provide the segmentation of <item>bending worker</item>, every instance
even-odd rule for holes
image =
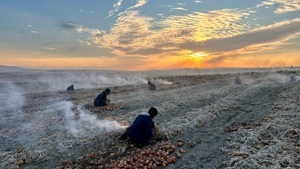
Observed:
[[[107,88],[107,89],[98,95],[94,100],[94,106],[99,107],[103,106],[107,106],[107,102],[109,102],[108,98],[107,100],[107,95],[109,95],[111,93],[109,88]]]
[[[129,137],[131,142],[136,146],[138,147],[142,147],[150,144],[149,140],[151,136],[152,138],[153,136],[152,130],[154,127],[154,123],[152,119],[158,114],[158,112],[156,108],[152,107],[147,111],[149,112],[143,112],[138,115],[131,126],[128,135]]]

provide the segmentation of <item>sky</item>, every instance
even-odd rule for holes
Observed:
[[[300,0],[249,0],[245,1],[235,0],[159,0],[72,0],[0,0],[0,65],[13,66],[28,68],[73,69],[129,70],[157,70],[189,68],[244,67],[256,68],[271,67],[300,66]]]

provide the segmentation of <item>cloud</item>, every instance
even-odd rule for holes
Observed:
[[[267,6],[271,6],[276,5],[276,10],[273,12],[279,14],[290,12],[300,11],[300,5],[299,0],[266,0],[268,1],[263,1],[262,3],[257,5],[257,7]]]
[[[296,19],[289,21],[285,21],[268,26],[257,29],[249,32],[237,35],[232,37],[228,37],[220,39],[212,39],[204,42],[198,43],[191,42],[182,44],[182,47],[194,51],[208,51],[213,53],[216,52],[226,52],[243,48],[253,45],[272,43],[280,41],[287,39],[291,36],[295,35],[295,34],[300,32],[300,19]]]
[[[177,3],[177,5],[184,6],[187,4],[181,3]]]
[[[145,5],[148,1],[149,0],[137,0],[137,2],[132,6],[128,7],[125,11],[125,12],[128,11],[132,10],[136,8],[138,8]],[[123,0],[119,0],[118,2],[113,5],[113,9],[108,12],[109,15],[107,16],[109,17],[113,16],[116,12],[118,12],[121,6]],[[123,13],[119,14],[122,15],[122,14]]]
[[[36,31],[30,31],[30,33],[34,34],[38,34],[40,32]]]
[[[70,21],[67,22],[61,23],[59,26],[64,29],[75,29],[77,26],[78,25]]]
[[[169,11],[175,10],[179,10],[185,11],[189,10],[183,7],[183,6],[187,5],[183,3],[177,3],[178,7],[173,7],[170,5],[169,7],[172,9]]]
[[[149,0],[137,0],[137,2],[134,6],[127,8],[130,10],[136,8],[138,8],[145,5],[148,1]]]
[[[237,9],[225,9],[206,12],[194,12],[189,14],[177,16],[173,15],[158,19],[143,15],[138,10],[129,10],[129,8],[118,15],[116,22],[112,27],[110,32],[94,31],[99,33],[90,33],[91,37],[87,40],[88,44],[95,45],[101,48],[111,49],[113,54],[119,57],[144,57],[157,55],[170,54],[181,56],[185,55],[186,51],[190,53],[197,52],[206,52],[213,56],[234,55],[240,53],[249,53],[258,51],[274,49],[283,44],[289,38],[300,31],[299,19],[287,21],[256,29],[252,27],[250,21],[246,19],[251,15],[252,11]],[[78,26],[77,29],[78,32],[92,32],[91,30]],[[144,4],[148,1],[140,1],[136,4]],[[266,2],[263,4],[271,4]]]
[[[151,27],[150,21],[153,19],[151,17],[141,16],[138,11],[131,11],[129,10],[124,12],[120,15],[110,33],[106,34],[101,35],[103,36],[97,37],[93,37],[92,39],[94,44],[99,45],[99,47],[109,48],[114,49],[125,49],[124,51],[128,52],[139,49],[143,46],[143,43],[148,43],[142,38],[149,36],[152,32],[152,31],[148,29]],[[127,50],[130,49],[129,51]]]
[[[51,51],[60,51],[58,49],[49,47],[47,47],[44,49]]]
[[[185,10],[186,11],[188,9],[180,7],[175,7],[177,8],[170,8],[173,10]]]
[[[128,52],[129,55],[141,55],[146,56],[152,54],[150,55],[156,54],[160,54],[167,51],[165,51],[165,50],[157,48],[149,48],[145,49],[136,50],[133,52]]]
[[[109,15],[107,16],[109,17],[113,16],[116,12],[118,12],[121,6],[123,0],[119,0],[118,2],[113,5],[113,9],[108,12]]]
[[[248,29],[247,23],[243,22],[242,19],[250,14],[245,11],[241,11],[235,10],[225,9],[223,10],[213,11],[206,13],[197,12],[182,16],[172,16],[164,18],[164,20],[158,21],[151,17],[142,15],[138,11],[128,10],[119,14],[116,22],[109,33],[103,33],[97,37],[94,36],[88,39],[93,43],[103,48],[113,49],[115,54],[117,53],[124,56],[135,54],[140,55],[146,55],[157,54],[158,51],[165,52],[170,52],[169,49],[184,43],[193,41],[198,42],[205,41],[211,39],[216,39],[234,36]],[[176,51],[180,49],[172,49]],[[155,51],[154,48],[158,48]]]
[[[82,25],[78,25],[75,29],[78,33],[82,33],[86,32],[90,34],[91,35],[96,37],[101,35],[105,33],[105,32],[104,30],[92,29],[85,27]]]
[[[222,65],[223,61],[227,60],[234,60],[234,58],[241,60],[247,60],[249,64],[249,56],[257,53],[257,60],[261,59],[266,60],[266,55],[264,56],[258,57],[262,52],[269,51],[277,51],[281,46],[285,46],[290,39],[299,37],[300,33],[300,19],[293,19],[295,20],[281,22],[279,23],[264,27],[254,30],[248,33],[242,34],[235,37],[230,38],[222,39],[218,42],[214,41],[207,42],[207,44],[203,44],[197,49],[190,49],[195,51],[200,50],[204,50],[207,48],[211,48],[211,46],[215,46],[214,51],[209,51],[215,53],[211,53],[209,57],[205,57],[205,64],[218,64]],[[252,64],[262,65],[259,61],[257,62],[252,62]],[[287,61],[283,63],[289,64],[293,61]],[[223,48],[221,52],[219,48]],[[272,60],[270,56],[269,56],[269,60]],[[296,60],[294,59],[288,58],[291,60]],[[245,57],[245,59],[242,58]]]
[[[199,0],[194,0],[195,3],[201,3],[203,1]]]

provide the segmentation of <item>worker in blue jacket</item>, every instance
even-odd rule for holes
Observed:
[[[152,107],[147,111],[149,112],[143,112],[139,114],[132,124],[128,133],[130,140],[134,145],[138,147],[142,147],[147,145],[151,142],[149,142],[150,137],[153,137],[152,129],[154,128],[154,123],[152,119],[158,114],[158,112],[156,108]]]
[[[98,95],[94,100],[94,106],[99,107],[103,106],[107,106],[107,102],[109,101],[107,98],[107,94],[108,96],[111,92],[109,88],[107,88],[107,89]]]

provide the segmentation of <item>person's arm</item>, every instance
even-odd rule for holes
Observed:
[[[153,137],[153,135],[152,130],[154,126],[152,125],[154,124],[152,120],[148,120],[146,123],[146,135],[148,138]]]

